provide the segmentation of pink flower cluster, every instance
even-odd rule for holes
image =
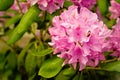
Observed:
[[[63,7],[64,1],[65,0],[33,0],[35,1],[31,0],[28,0],[28,2],[32,5],[34,5],[36,2],[38,4],[40,9],[45,11],[49,11],[47,12],[52,13],[58,9],[60,9],[60,7]]]
[[[114,56],[118,58],[119,60],[120,58],[120,19],[117,19],[117,24],[113,26],[111,34],[108,39],[107,44],[109,45],[106,45],[106,47],[107,51],[111,51],[114,52],[110,55],[113,56]]]
[[[111,13],[111,18],[117,19],[116,18],[120,17],[120,3],[119,3],[114,0],[109,1],[111,2],[111,7],[110,5],[109,10]]]
[[[30,3],[32,5],[36,4],[37,3],[38,4],[40,9],[48,12],[51,14],[52,13],[59,9],[61,8],[59,7],[63,7],[64,3],[64,0],[27,0],[29,4]],[[96,0],[69,0],[67,1],[72,1],[75,5],[79,6],[83,6],[89,8],[87,9],[91,9],[96,3]]]
[[[89,9],[93,8],[93,7],[96,3],[98,1],[94,0],[70,0],[76,5],[85,7]]]
[[[27,2],[21,2],[19,3],[22,11],[24,13],[27,11],[29,6]],[[12,9],[17,11],[20,12],[20,8],[18,6],[17,2],[15,1],[11,8]]]
[[[88,10],[87,8],[83,7],[80,8],[80,14],[77,9],[79,7],[75,6],[70,6],[68,10],[64,11],[60,16],[55,16],[53,19],[53,28],[52,26],[49,30],[49,32],[51,36],[52,40],[49,44],[55,49],[54,52],[54,54],[56,54],[60,57],[65,59],[64,64],[72,64],[75,69],[78,62],[80,65],[80,70],[84,69],[87,66],[97,66],[100,60],[105,60],[105,58],[103,54],[102,55],[103,50],[106,45],[107,44],[103,44],[106,42],[106,38],[111,34],[111,30],[110,30],[104,25],[102,21],[99,21],[97,15],[94,13]]]

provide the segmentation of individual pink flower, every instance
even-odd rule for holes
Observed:
[[[73,3],[78,6],[82,6],[85,7],[89,9],[94,8],[92,7],[96,4],[96,0],[72,0]]]
[[[28,2],[32,5],[34,5],[36,2],[38,4],[40,9],[48,12],[51,14],[52,13],[59,9],[61,8],[59,7],[63,7],[64,1],[65,0],[39,0],[31,1],[33,0],[28,0]]]
[[[110,50],[114,52],[110,55],[118,57],[119,60],[120,58],[120,19],[117,19],[117,24],[113,26],[112,32],[110,37],[109,38],[109,42],[108,40],[109,44],[108,46],[110,46],[108,50]]]
[[[111,32],[103,23],[103,22],[98,20],[98,18],[96,14],[88,10],[87,8],[83,7],[80,8],[80,12],[78,12],[78,6],[70,6],[68,10],[64,11],[60,16],[55,16],[53,19],[53,27],[49,28],[49,32],[51,36],[51,42],[49,43],[54,49],[54,54],[58,54],[58,56],[65,59],[64,64],[62,65],[68,64],[72,64],[75,69],[78,62],[80,65],[80,70],[84,69],[86,65],[93,66],[97,66],[100,60],[105,60],[105,58],[103,54],[102,54],[104,46],[104,42],[106,41],[106,37],[108,37]]]
[[[120,17],[120,4],[114,0],[112,0],[110,1],[111,5],[109,8],[109,10],[111,13],[111,18],[115,19],[119,17]]]
[[[23,13],[25,13],[28,9],[28,3],[26,2],[20,2],[19,0],[19,3]],[[20,12],[20,8],[19,8],[17,3],[16,0],[11,8],[12,9],[17,11]]]

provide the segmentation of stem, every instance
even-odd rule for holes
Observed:
[[[112,62],[117,60],[119,59],[115,58],[113,59],[107,60],[100,62],[103,63],[107,63]]]
[[[9,45],[8,45],[4,39],[0,38],[1,41],[13,52],[15,52],[13,48]]]
[[[40,40],[32,30],[31,31],[34,36],[36,40],[40,41]]]
[[[106,71],[106,70],[99,67],[93,68],[95,67],[86,67],[87,70],[102,70]]]
[[[24,12],[23,14],[22,9],[20,5],[19,0],[16,0],[16,2],[20,11],[20,12],[23,16]]]

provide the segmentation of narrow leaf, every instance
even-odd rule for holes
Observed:
[[[24,66],[25,58],[26,53],[28,49],[32,46],[33,43],[28,44],[23,50],[22,50],[18,56],[17,61],[18,68],[19,70],[21,66]]]
[[[48,49],[41,50],[38,52],[37,53],[33,53],[34,56],[44,56],[49,54],[53,52],[53,49],[52,48],[48,48]]]
[[[16,54],[14,52],[10,52],[12,53],[9,53],[6,59],[6,61],[7,63],[5,68],[8,69],[15,69],[16,67],[16,62],[17,64],[16,59],[17,61],[16,56]]]
[[[28,76],[33,76],[31,75],[35,74],[36,66],[37,66],[36,61],[36,57],[31,54],[32,53],[28,53],[26,58],[25,61],[25,68]]]
[[[13,24],[14,24],[20,20],[21,16],[20,14],[19,14],[15,16],[6,21],[5,27],[6,26],[7,27]]]
[[[38,7],[34,6],[33,6],[24,14],[26,15],[23,15],[22,19],[21,19],[19,24],[17,26],[12,33],[12,36],[11,34],[9,41],[8,39],[7,44],[11,44],[14,43],[20,39],[27,30],[28,32],[29,27],[31,26],[32,22],[36,21],[35,20],[39,15],[40,11]]]

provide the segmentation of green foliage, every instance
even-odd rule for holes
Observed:
[[[113,61],[115,62],[105,63],[102,67],[103,69],[109,71],[115,71],[120,72],[120,68],[119,70],[120,66],[120,61]]]
[[[112,28],[113,25],[115,25],[116,21],[117,20],[114,19],[107,21],[106,26],[107,24],[108,28]]]
[[[119,3],[120,3],[120,0],[115,0]]]
[[[50,78],[53,77],[59,73],[62,68],[63,60],[57,57],[52,57],[54,58],[51,58],[45,61],[42,65],[39,71],[38,75],[40,75],[46,78]]]
[[[36,62],[36,57],[34,56],[30,53],[28,53],[26,58],[25,61],[25,69],[27,73],[28,76],[31,76],[35,74],[36,70],[35,70],[37,65]]]
[[[91,67],[87,66],[84,70],[80,71],[78,70],[79,65],[75,66],[78,68],[74,69],[72,65],[66,65],[62,66],[64,62],[64,60],[60,58],[59,58],[53,54],[54,50],[55,49],[48,45],[48,41],[49,43],[51,38],[48,32],[48,28],[52,25],[52,20],[54,16],[60,15],[63,11],[68,9],[69,6],[73,5],[73,3],[69,1],[65,0],[63,7],[58,10],[52,14],[50,14],[45,11],[40,10],[38,6],[39,5],[32,5],[34,6],[27,5],[28,11],[25,13],[21,13],[10,9],[10,8],[15,0],[0,0],[0,11],[4,12],[4,14],[0,16],[0,80],[119,80],[120,72],[120,68],[119,70],[120,65],[120,61],[114,60],[115,61],[105,62],[108,60],[99,63],[101,64],[95,67]],[[100,11],[101,14],[100,19],[104,21],[108,27],[109,28],[111,29],[114,24],[115,26],[116,20],[117,19],[111,19],[110,16],[111,15],[108,9],[110,5],[110,0],[97,0],[97,3],[95,6],[92,10],[96,13],[96,6],[97,6]],[[115,57],[112,57],[108,56],[113,52],[107,52],[103,54],[108,57],[105,58],[108,59],[112,59]],[[18,2],[26,2],[26,0],[18,0]],[[120,2],[120,0],[115,1]]]
[[[49,54],[53,52],[53,49],[52,48],[48,48],[48,49],[39,50],[38,52],[33,52],[32,55],[37,56],[44,56]]]
[[[68,67],[70,68],[63,69],[55,78],[55,80],[70,80],[76,72],[72,67]]]
[[[18,22],[20,20],[21,16],[22,15],[18,14],[8,20],[7,22],[6,20],[6,25],[5,26],[7,27]]]
[[[26,55],[28,54],[26,53],[28,49],[32,46],[32,43],[29,44],[22,50],[18,56],[17,61],[18,69],[20,69],[20,67],[24,66],[25,59],[24,61],[25,58],[25,54]]]
[[[13,51],[13,54],[12,52],[8,54],[8,57],[7,55],[5,62],[6,60],[7,65],[5,65],[5,68],[8,69],[15,69],[16,67],[16,55]]]
[[[8,9],[13,5],[14,1],[15,0],[0,0],[0,11],[4,11]]]
[[[33,6],[26,12],[26,13],[22,18],[20,21],[20,22],[17,27],[16,27],[12,33],[12,36],[11,34],[10,39],[6,42],[9,44],[15,43],[17,41],[21,38],[26,31],[28,31],[28,30],[30,26],[35,20],[38,16],[40,12],[41,11],[37,8],[39,7]]]
[[[108,11],[109,3],[108,5],[109,1],[110,0],[98,0],[98,8],[101,14],[102,15],[106,15]]]

